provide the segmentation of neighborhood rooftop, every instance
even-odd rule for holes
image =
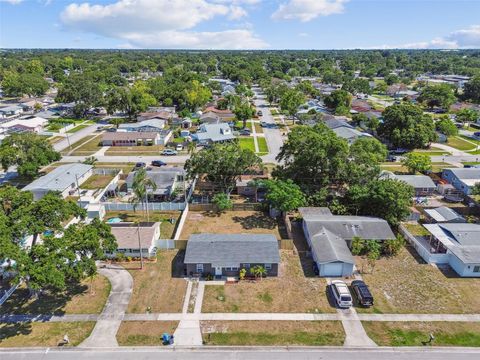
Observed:
[[[82,176],[93,168],[93,166],[79,163],[73,163],[59,166],[57,167],[49,173],[35,180],[31,183],[23,188],[24,191],[44,190],[49,191],[61,191],[61,192],[70,187],[77,182],[77,178]]]

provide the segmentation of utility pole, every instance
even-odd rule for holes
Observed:
[[[138,241],[140,256],[141,268],[143,271],[143,257],[141,241],[140,232],[140,222],[137,222],[137,231]]]

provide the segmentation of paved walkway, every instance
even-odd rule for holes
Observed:
[[[92,332],[88,338],[79,345],[82,347],[111,347],[118,346],[116,338],[116,334],[120,326],[131,296],[133,287],[133,280],[129,272],[122,267],[117,265],[107,265],[107,267],[99,269],[99,273],[107,277],[111,284],[111,291],[104,308],[98,319]]]
[[[345,336],[344,346],[367,347],[374,347],[378,345],[375,342],[369,338],[355,309],[351,308],[349,309],[337,309],[337,313],[340,315],[341,322],[345,332],[346,338]]]

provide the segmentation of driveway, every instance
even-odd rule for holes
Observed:
[[[78,131],[74,133],[68,134],[69,133],[65,134],[67,135],[63,140],[59,141],[53,145],[54,149],[57,151],[61,151],[67,148],[71,145],[89,135],[95,132],[98,126],[98,124],[94,124],[94,125],[89,126]]]

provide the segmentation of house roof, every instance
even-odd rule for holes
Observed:
[[[22,110],[22,107],[21,107],[17,105],[11,105],[9,106],[5,106],[7,107],[0,108],[0,112],[4,112],[3,113]]]
[[[354,259],[344,239],[340,237],[323,227],[322,227],[318,233],[311,237],[312,248],[316,255],[318,263],[328,263],[340,261],[342,262],[354,264]]]
[[[430,177],[425,175],[395,175],[394,173],[393,178],[402,181],[415,188],[436,188],[436,186]]]
[[[229,125],[225,123],[221,123],[219,124],[202,124],[199,129],[199,130],[195,135],[199,141],[209,140],[213,142],[231,140],[235,138],[233,134]]]
[[[93,166],[79,163],[74,163],[70,164],[62,165],[53,170],[49,173],[35,180],[22,189],[28,191],[40,190],[51,191],[63,191],[68,188],[73,184],[76,184],[76,178],[82,176],[93,168]]]
[[[160,135],[156,132],[139,132],[133,131],[131,132],[108,132],[104,133],[102,139],[103,141],[126,140],[149,139],[156,139]]]
[[[439,227],[446,231],[449,236],[455,240],[461,245],[476,245],[480,246],[480,225],[476,224],[468,223],[447,223],[443,224],[439,224]]]
[[[151,118],[153,119],[144,120],[140,122],[134,123],[128,123],[120,124],[119,127],[121,129],[136,129],[144,127],[155,127],[159,129],[162,129],[165,125],[165,120],[163,120],[159,118]]]
[[[174,114],[168,111],[155,111],[153,112],[148,112],[140,113],[138,118],[146,120],[153,118],[157,118],[167,120],[173,117]]]
[[[443,222],[460,221],[465,222],[465,219],[451,208],[444,206],[440,207],[439,207],[431,209],[425,209],[425,212],[433,219],[438,222]]]
[[[182,168],[161,168],[159,169],[154,169],[146,171],[146,176],[150,179],[156,184],[157,188],[153,193],[159,195],[165,195],[170,193],[175,182],[177,175],[186,173]],[[128,174],[126,181],[127,186],[129,189],[132,185],[136,171],[133,171]]]
[[[367,133],[359,131],[356,129],[352,128],[349,126],[340,126],[342,127],[337,127],[333,129],[332,129],[338,137],[340,137],[344,139],[355,139],[361,137],[370,137],[371,135]]]
[[[238,265],[241,263],[279,263],[280,259],[277,239],[272,234],[212,234],[207,233],[191,235],[187,244],[184,263],[189,264],[193,264],[202,263],[225,267]]]
[[[111,224],[111,231],[117,241],[117,248],[122,249],[122,248],[129,249],[139,249],[138,238],[140,234],[140,241],[142,248],[149,248],[154,240],[155,234],[156,229],[160,227],[160,222],[155,223],[149,223],[141,224],[138,226],[133,223],[121,223]]]
[[[450,171],[459,179],[464,182],[469,184],[474,185],[475,181],[480,183],[480,168],[447,168],[443,170],[445,171],[446,170]]]
[[[352,128],[354,127],[347,122],[347,121],[335,118],[331,118],[324,121],[325,125],[331,129],[333,130],[334,129],[341,127],[346,127],[354,129]]]

